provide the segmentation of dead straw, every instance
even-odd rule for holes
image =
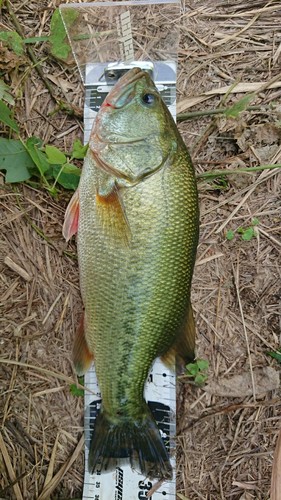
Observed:
[[[38,498],[38,500],[47,500],[48,498],[58,485],[61,481],[64,476],[78,457],[83,449],[84,443],[84,434],[80,439],[74,451],[65,464],[61,468],[57,473],[44,487],[41,493]]]
[[[281,429],[279,432],[277,441],[275,449],[272,468],[271,485],[271,497],[270,495],[271,500],[281,500]]]
[[[3,458],[5,464],[7,469],[10,480],[13,484],[13,488],[16,500],[24,500],[21,491],[17,482],[16,475],[9,456],[3,437],[1,432],[0,434],[0,448]]]

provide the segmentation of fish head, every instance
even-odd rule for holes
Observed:
[[[155,172],[167,163],[175,152],[177,147],[176,127],[172,117],[161,97],[149,74],[139,68],[133,68],[120,79],[107,96],[97,115],[90,139],[89,147],[96,160],[97,165],[118,179],[125,185],[134,185]]]

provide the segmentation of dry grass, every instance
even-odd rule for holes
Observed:
[[[0,200],[2,210],[1,225],[2,235],[1,254],[4,258],[1,264],[1,301],[3,312],[1,323],[1,406],[2,434],[11,463],[9,479],[3,475],[1,486],[5,493],[3,498],[14,498],[13,493],[19,499],[14,486],[14,492],[5,489],[15,476],[21,477],[20,486],[23,498],[37,498],[42,490],[51,459],[55,462],[54,473],[71,457],[82,430],[82,402],[70,395],[69,385],[74,379],[70,359],[72,333],[81,310],[76,260],[64,254],[65,245],[61,237],[61,225],[59,221],[63,215],[63,209],[44,193],[24,187],[15,189],[16,193],[3,191]],[[67,495],[82,487],[82,455],[78,463],[79,472],[74,472],[75,482],[65,477],[63,489]],[[48,243],[34,230],[35,225],[53,244]],[[52,457],[53,448],[56,454]]]
[[[280,270],[281,232],[280,173],[275,170],[251,175],[230,176],[225,190],[211,191],[207,185],[199,184],[201,196],[201,236],[197,261],[213,256],[217,258],[196,267],[193,288],[193,302],[197,315],[199,355],[210,360],[210,391],[186,386],[182,388],[179,416],[179,452],[181,491],[190,499],[269,499],[272,458],[280,423],[280,391],[270,391],[274,387],[269,381],[266,392],[255,386],[255,370],[272,364],[266,352],[280,345]],[[212,90],[211,96],[191,111],[229,106],[245,94],[234,93],[237,85],[249,91],[248,83],[258,83],[255,89],[260,89],[251,103],[261,109],[242,113],[237,120],[224,117],[204,118],[181,124],[180,129],[194,153],[194,161],[199,172],[214,168],[233,168],[273,162],[280,163],[280,127],[279,88],[269,90],[269,83],[280,81],[280,35],[274,27],[281,12],[277,2],[220,3],[195,1],[190,4],[184,19],[179,87],[181,112],[188,108],[189,99]],[[226,239],[226,231],[249,226],[254,217],[258,218],[257,237],[248,242],[236,236],[231,242]],[[220,88],[235,84],[225,103],[218,92]],[[246,379],[250,373],[252,382],[251,396],[247,385],[237,381],[237,373]],[[226,379],[228,391],[219,397]]]
[[[193,301],[198,327],[198,355],[210,361],[209,384],[202,390],[184,382],[180,384],[178,416],[178,492],[189,500],[248,499],[269,499],[273,455],[280,427],[280,391],[276,386],[277,363],[267,356],[266,351],[280,347],[280,268],[281,234],[280,170],[229,176],[224,189],[220,189],[220,183],[200,181],[201,217],[201,235],[193,288]],[[0,499],[73,498],[81,495],[83,479],[82,428],[83,403],[69,393],[69,385],[74,378],[70,358],[72,338],[81,310],[74,245],[66,246],[61,235],[61,225],[67,200],[62,197],[56,201],[43,191],[25,186],[9,187],[2,185],[0,198],[1,212],[1,317],[0,368],[1,376]],[[279,1],[220,2],[192,0],[185,4],[181,18],[181,39],[178,96],[181,111],[208,110],[231,105],[244,95],[249,83],[255,84],[256,94],[250,104],[259,107],[253,111],[245,111],[235,120],[220,115],[208,116],[181,123],[179,127],[191,151],[198,174],[214,168],[232,168],[281,162],[280,125],[280,84],[281,38],[279,28],[281,9]],[[82,137],[81,123],[61,113],[49,116],[56,106],[28,60],[8,71],[7,78],[18,96],[16,114],[26,136],[36,134],[46,141],[69,149],[75,137]],[[47,55],[46,48],[44,43],[36,48],[36,55],[43,63],[44,72],[69,84],[67,93],[55,84],[57,94],[82,109],[83,91],[73,67],[65,67]],[[52,9],[60,2],[13,1],[13,8],[27,36],[46,34]],[[249,226],[254,217],[259,220],[254,238],[247,242],[237,234],[231,242],[226,239],[226,231]],[[260,385],[258,374],[269,366],[273,367],[266,389]],[[13,29],[4,10],[3,25]],[[232,88],[227,96],[218,92],[221,87]],[[242,93],[236,93],[238,83],[242,89]]]

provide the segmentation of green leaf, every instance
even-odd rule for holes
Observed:
[[[5,170],[6,174],[5,179],[7,183],[20,182],[27,180],[31,177],[30,169],[32,169],[35,167],[34,163],[32,159],[26,150],[23,144],[18,140],[14,140],[10,139],[0,138],[0,170]]]
[[[196,362],[199,369],[201,371],[207,370],[209,368],[209,364],[208,360],[202,359],[197,359],[197,361]]]
[[[56,165],[61,165],[65,163],[67,159],[64,153],[54,146],[46,145],[45,147],[45,151],[47,155],[48,162],[51,164]]]
[[[69,163],[66,163],[63,167],[62,173],[63,172],[65,174],[75,174],[76,176],[80,177],[81,174],[81,170],[73,164]]]
[[[87,152],[88,148],[88,144],[87,144],[84,146],[79,139],[75,139],[74,143],[73,144],[73,148],[71,154],[72,158],[79,159],[83,159],[85,156]]]
[[[70,387],[70,392],[75,396],[83,396],[84,394],[84,390],[76,385],[77,384],[71,384]],[[78,376],[78,382],[80,385],[84,385],[84,376],[80,376],[79,378]]]
[[[19,133],[19,129],[17,123],[11,117],[11,111],[8,107],[4,102],[0,100],[0,121],[1,121],[6,125],[10,127],[11,129],[17,133]]]
[[[13,105],[14,105],[15,102],[14,99],[10,93],[10,89],[8,85],[6,85],[4,81],[0,79],[0,101],[1,99],[7,102],[8,104]]]
[[[10,48],[14,51],[16,55],[21,56],[24,52],[24,47],[23,40],[20,36],[16,31],[1,31],[0,34],[0,41],[2,41],[7,44],[9,48]]]
[[[198,374],[199,370],[199,369],[196,363],[190,363],[186,365],[186,369],[188,377],[189,376],[196,376]]]
[[[78,387],[74,384],[71,384],[70,387],[70,391],[73,396],[79,397],[83,397],[84,395],[84,390]]]
[[[253,218],[252,221],[253,226],[255,226],[259,224],[260,222],[257,218]]]
[[[220,177],[216,177],[218,178],[213,182],[212,188],[215,190],[224,190],[228,188],[228,181],[225,177],[221,176]]]
[[[208,360],[198,358],[194,363],[191,363],[187,365],[186,366],[186,375],[189,377],[193,377],[194,379],[194,383],[199,386],[206,382],[206,381],[208,377],[207,373],[203,373],[209,368],[209,364]]]
[[[68,9],[64,9],[64,13],[63,15],[64,23],[63,21],[59,9],[55,10],[51,20],[49,41],[51,46],[51,51],[52,55],[59,59],[66,60],[71,52],[71,48],[68,42],[65,26],[66,26],[68,30],[77,18],[79,14],[75,9],[70,8]]]
[[[226,239],[229,241],[233,240],[235,236],[235,234],[232,230],[228,230],[226,234]]]
[[[42,146],[42,140],[34,136],[34,137],[29,138],[26,142],[26,146],[27,150],[36,166],[41,176],[50,170],[50,164],[47,160],[46,154],[41,151],[40,149]],[[38,172],[34,173],[35,174]]]
[[[279,364],[280,363],[281,365],[281,350],[279,349],[278,351],[274,352],[275,351],[266,353],[271,356],[273,358],[277,360]]]
[[[81,172],[81,170],[74,165],[66,163],[61,170],[61,166],[57,165],[53,165],[53,176],[57,181],[62,186],[67,189],[76,190],[78,186],[80,178]]]
[[[252,93],[244,96],[240,99],[232,106],[223,112],[228,117],[233,118],[237,118],[241,112],[245,110],[248,106],[255,96],[255,95],[256,94]]]
[[[250,228],[245,229],[242,234],[241,238],[245,241],[249,241],[255,236],[255,232],[253,227],[248,227]]]
[[[208,377],[206,374],[198,373],[195,377],[194,381],[196,385],[203,385],[206,381]]]

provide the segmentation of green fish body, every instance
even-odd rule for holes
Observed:
[[[78,250],[81,291],[85,309],[84,326],[85,344],[80,338],[75,345],[75,364],[78,372],[85,372],[85,351],[93,355],[97,377],[102,397],[102,408],[96,424],[89,455],[90,470],[94,471],[98,465],[103,469],[113,468],[118,458],[128,457],[132,465],[151,478],[170,479],[172,473],[168,455],[154,420],[144,399],[144,386],[155,357],[161,356],[167,360],[177,354],[186,361],[194,357],[194,326],[190,302],[190,289],[198,239],[198,204],[195,176],[189,155],[170,114],[148,74],[136,67],[122,77],[107,97],[98,114],[91,136],[78,190],[79,203]]]

